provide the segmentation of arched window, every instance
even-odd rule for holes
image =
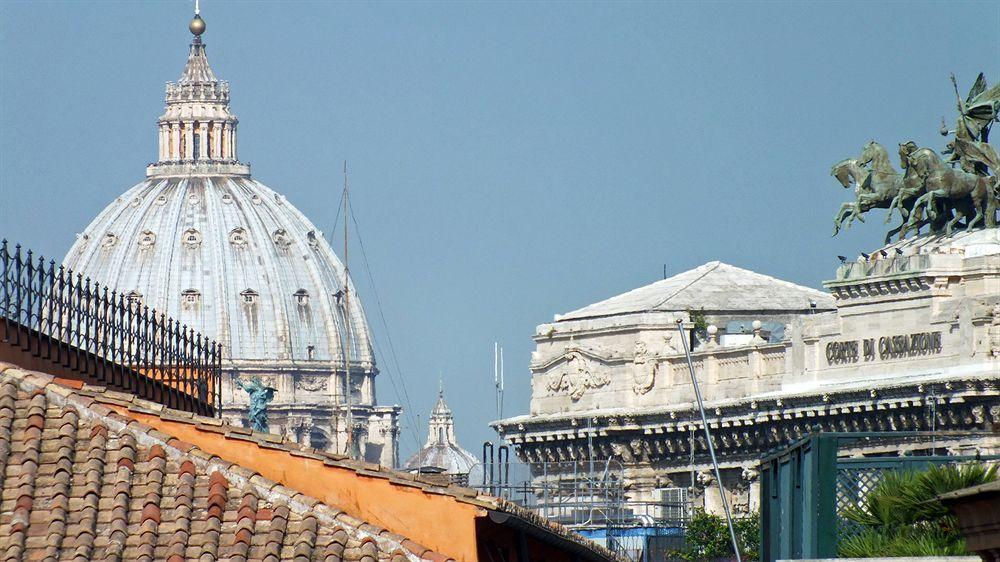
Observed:
[[[127,293],[125,299],[128,305],[133,306],[141,306],[143,297],[143,295],[137,291],[134,290]]]
[[[206,148],[207,156],[210,160],[214,155],[213,150],[215,134],[215,127],[213,122],[209,122],[207,130],[207,146]]]
[[[198,161],[200,153],[201,137],[199,133],[199,122],[195,121],[193,127],[193,138],[193,159]]]
[[[313,428],[310,432],[310,446],[315,449],[320,450],[325,450],[329,444],[327,437],[321,430]]]
[[[304,289],[300,289],[294,293],[294,295],[296,302],[299,306],[304,306],[308,305],[309,301],[309,296],[308,292]]]
[[[147,230],[143,230],[140,234],[138,241],[139,248],[150,248],[154,245],[156,240],[156,236],[154,232]]]
[[[193,288],[182,291],[182,305],[186,308],[197,306],[199,304],[201,295],[199,291]]]
[[[237,227],[230,232],[229,237],[229,241],[232,246],[237,247],[242,247],[246,246],[248,242],[246,230],[241,227]]]
[[[259,298],[259,293],[251,289],[247,289],[240,293],[243,300],[244,304],[249,305],[253,305],[257,303]]]
[[[202,234],[197,230],[192,228],[186,230],[182,235],[182,243],[189,248],[195,248],[199,247],[202,241]]]

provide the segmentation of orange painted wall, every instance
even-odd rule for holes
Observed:
[[[122,408],[114,408],[121,413],[227,460],[254,470],[263,476],[345,511],[351,515],[404,536],[426,547],[462,562],[477,562],[476,518],[485,515],[485,510],[473,505],[460,502],[450,496],[426,493],[417,488],[393,484],[386,479],[361,475],[350,469],[329,466],[318,460],[293,456],[284,451],[262,448],[250,442],[227,438],[219,434],[200,430],[190,424],[165,420],[160,417],[132,412]]]

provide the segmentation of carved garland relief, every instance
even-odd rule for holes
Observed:
[[[325,389],[328,383],[328,378],[324,376],[319,376],[315,377],[311,376],[301,376],[296,381],[296,388],[301,390],[313,392]]]
[[[567,393],[574,402],[579,400],[588,390],[604,387],[610,383],[610,376],[605,372],[593,372],[588,361],[575,352],[566,356],[563,370],[557,374],[555,379],[548,383],[547,388],[554,393]]]

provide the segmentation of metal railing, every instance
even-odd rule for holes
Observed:
[[[0,314],[3,326],[3,343],[23,350],[114,389],[130,392],[172,408],[208,415],[218,415],[221,409],[221,345],[186,326],[152,309],[128,295],[120,293],[33,254],[16,245],[12,254],[5,239],[0,247]]]

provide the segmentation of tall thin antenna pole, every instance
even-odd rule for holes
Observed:
[[[352,458],[357,458],[355,447],[352,401],[353,402],[351,383],[351,367],[350,363],[351,351],[351,328],[348,247],[349,225],[350,221],[349,216],[349,188],[347,168],[347,163],[345,159],[343,168],[344,178],[344,192],[343,196],[344,206],[344,248],[343,252],[344,276],[343,284],[344,296],[344,310],[346,341],[346,348],[344,360],[345,366],[345,377],[346,397],[345,401],[347,410],[347,454]]]
[[[503,408],[504,386],[504,363],[503,348],[504,347],[500,346],[500,375],[499,398],[499,414],[501,419],[503,416]]]
[[[501,410],[499,394],[500,390],[499,373],[499,346],[498,342],[494,342],[494,378],[495,402],[497,413],[497,419],[501,418],[500,410]]]
[[[704,408],[702,397],[695,373],[687,339],[687,334],[685,334],[682,319],[678,318],[677,323],[681,338],[698,407],[703,426],[707,444],[714,470],[716,480],[719,485],[719,489],[725,513],[731,540],[737,562],[742,562],[739,546],[735,532],[732,516],[722,479]]]

